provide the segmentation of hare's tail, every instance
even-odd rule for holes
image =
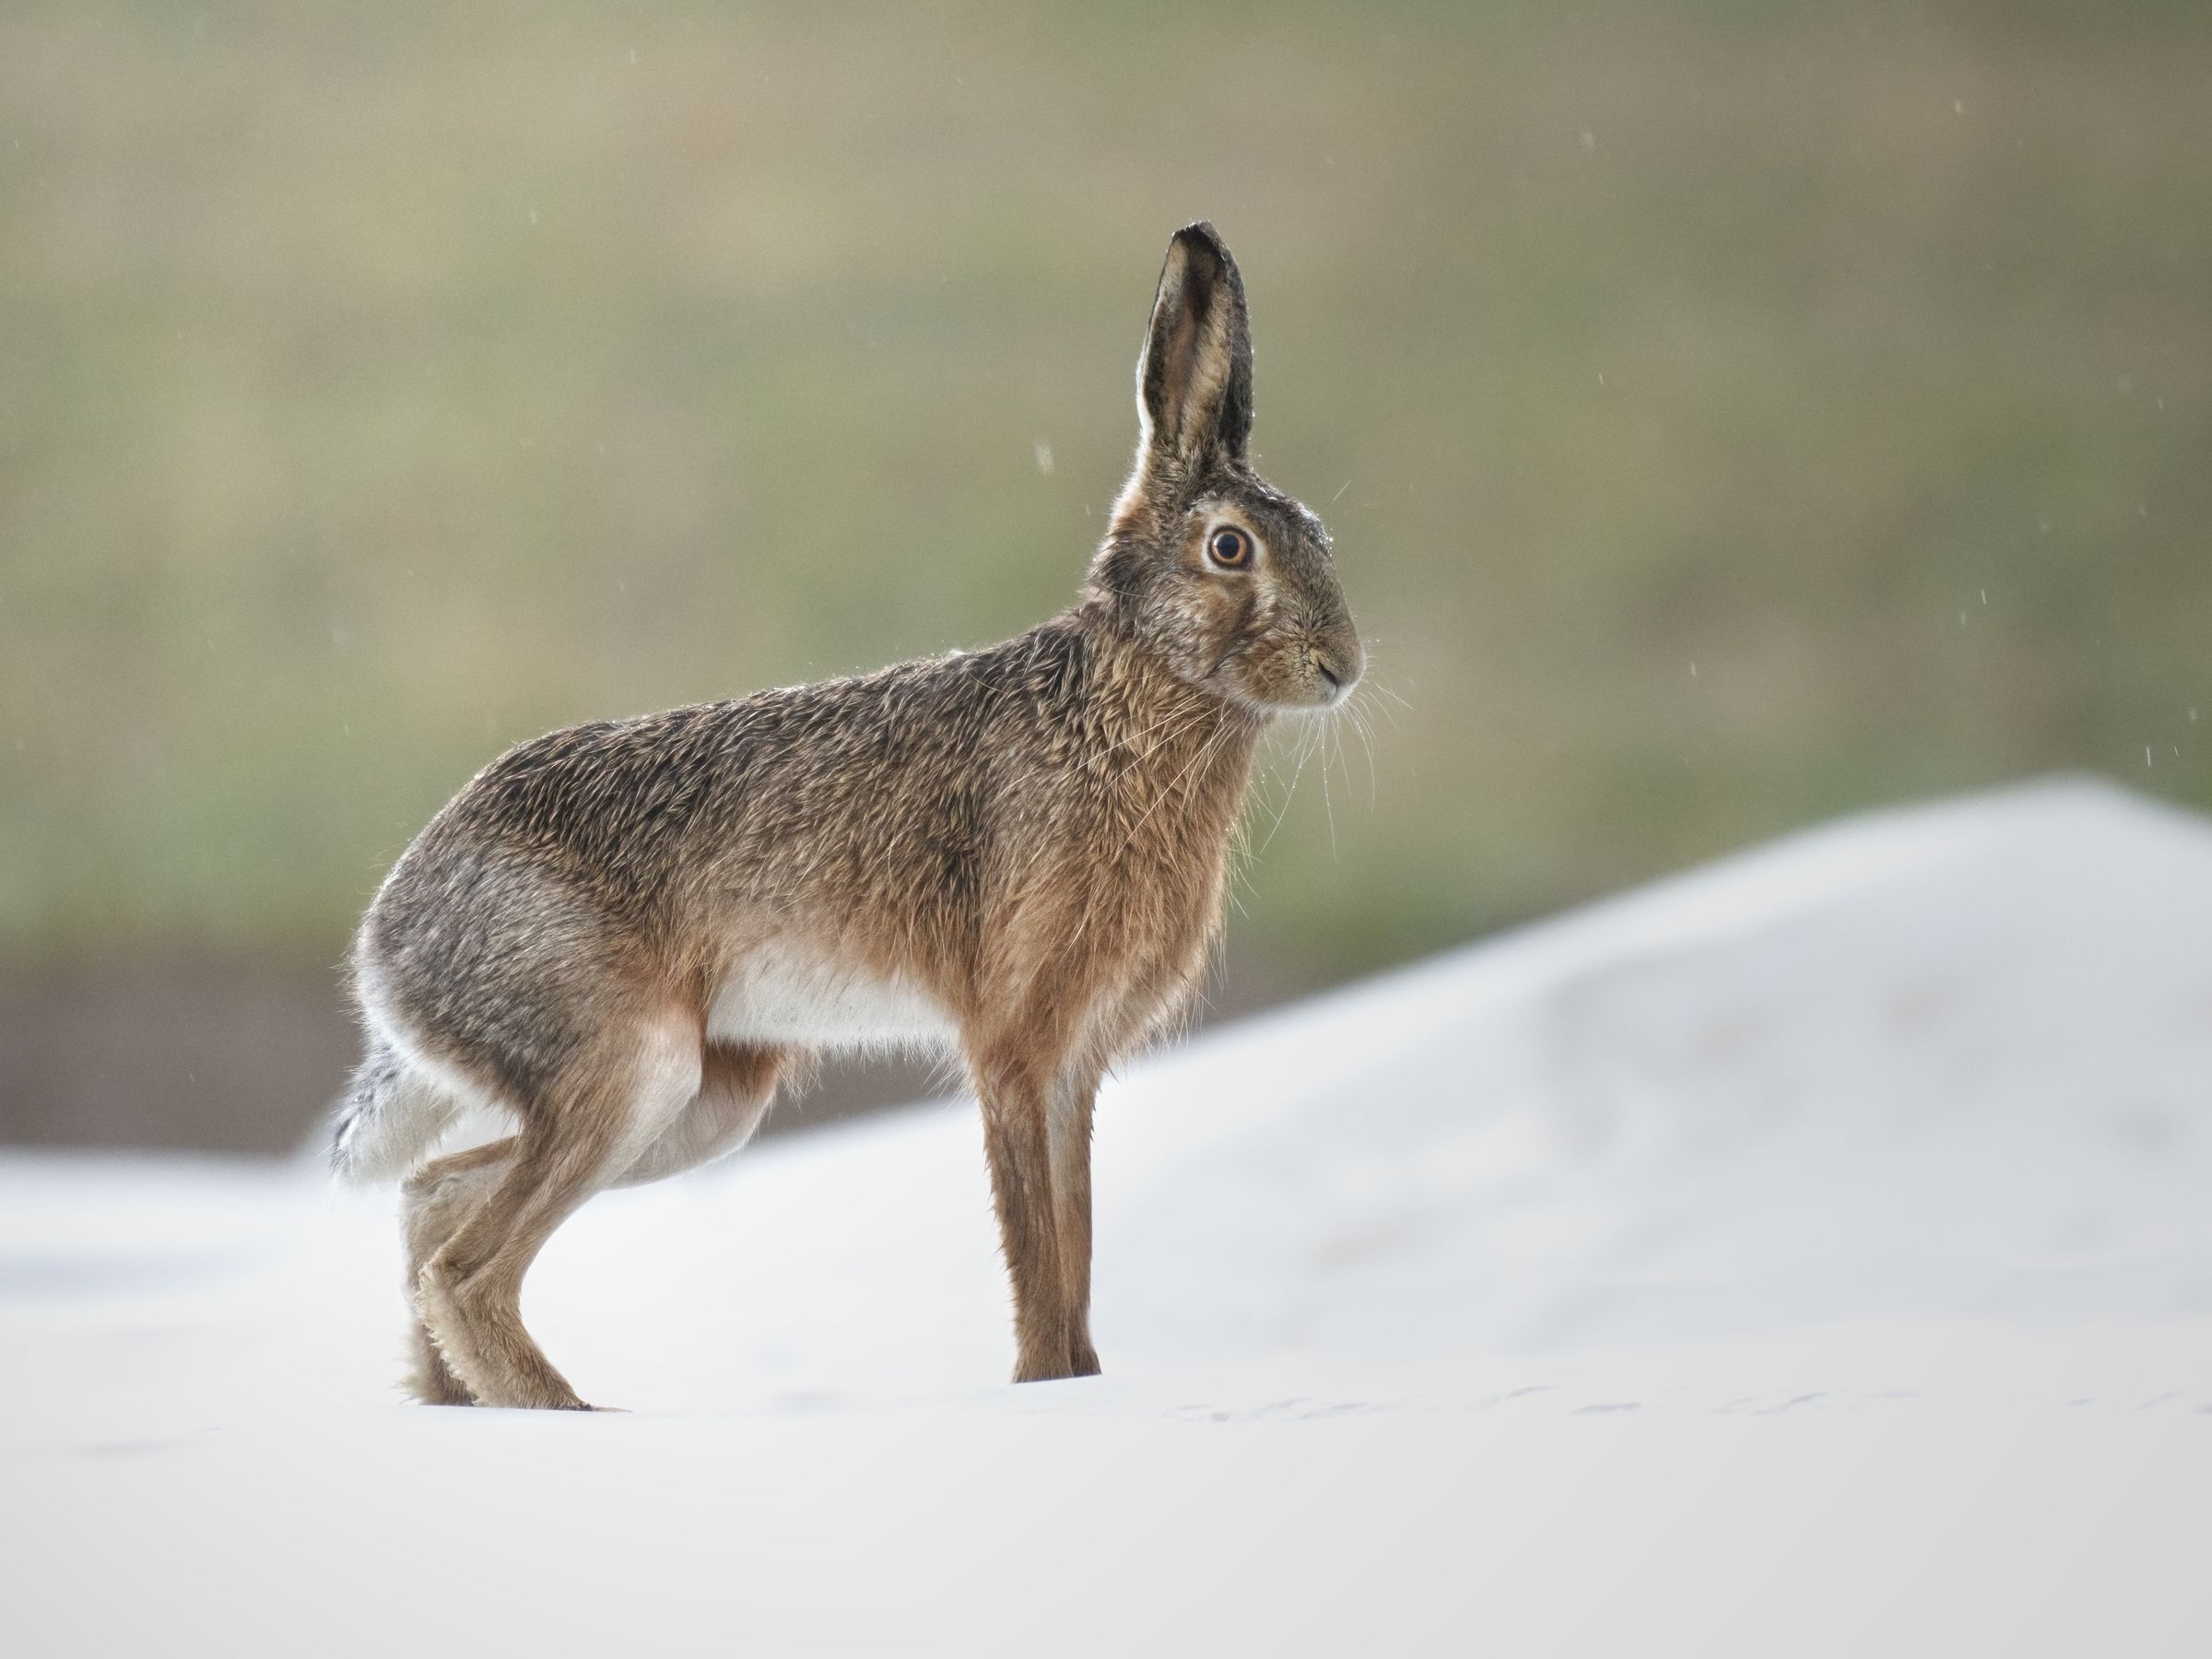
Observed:
[[[403,1176],[419,1163],[452,1125],[459,1112],[459,1103],[411,1071],[393,1049],[376,1042],[355,1074],[335,1112],[328,1155],[333,1175],[348,1184],[367,1184]]]

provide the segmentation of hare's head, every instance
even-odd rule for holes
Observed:
[[[1347,696],[1362,669],[1363,653],[1333,565],[1328,535],[1315,514],[1262,480],[1248,465],[1247,441],[1253,417],[1252,355],[1243,288],[1231,255],[1209,224],[1200,222],[1177,232],[1170,245],[1137,371],[1140,439],[1135,471],[1116,505],[1112,528],[1091,571],[1092,589],[1111,603],[1134,636],[1182,677],[1258,712],[1331,707]]]

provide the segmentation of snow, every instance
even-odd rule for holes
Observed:
[[[573,1381],[628,1416],[429,1410],[394,1401],[400,1317],[388,1201],[330,1194],[310,1171],[167,1158],[0,1155],[0,1627],[19,1653],[2202,1653],[2212,1598],[2212,826],[2101,785],[2061,782],[1841,823],[1211,1036],[1132,1068],[1100,1103],[1097,1334],[1108,1377],[1016,1389],[978,1130],[971,1110],[933,1106],[769,1144],[704,1175],[597,1200],[547,1248],[525,1301],[535,1332]]]

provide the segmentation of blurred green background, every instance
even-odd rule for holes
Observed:
[[[300,1134],[347,1064],[335,963],[382,871],[431,811],[494,751],[550,726],[860,668],[1018,631],[1070,595],[1132,451],[1131,368],[1168,232],[1205,215],[1237,250],[1253,299],[1263,466],[1328,518],[1382,691],[1314,759],[1241,891],[1218,1005],[1244,1007],[1429,951],[1841,810],[2072,767],[2212,806],[2200,711],[2212,719],[2212,9],[2198,4],[1542,4],[1182,7],[11,4],[0,15],[0,1137],[282,1147]],[[1262,835],[1283,806],[1295,745],[1280,743],[1256,804]]]

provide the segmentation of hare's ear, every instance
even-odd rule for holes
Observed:
[[[1187,465],[1212,455],[1240,463],[1244,457],[1252,419],[1252,359],[1244,293],[1236,264],[1211,225],[1201,220],[1177,232],[1170,244],[1137,374],[1143,458],[1171,459]]]

